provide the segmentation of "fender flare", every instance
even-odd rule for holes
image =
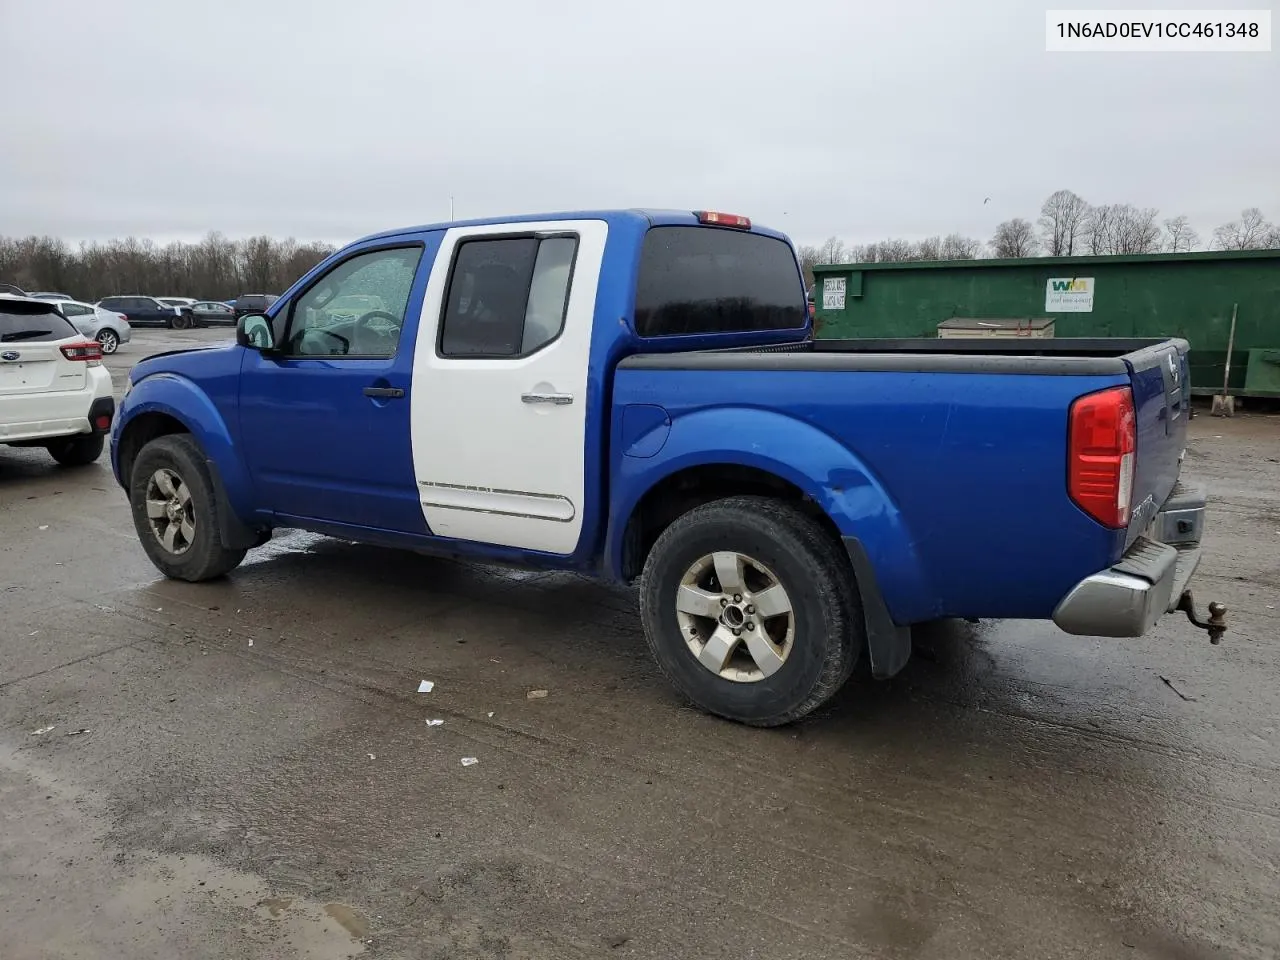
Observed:
[[[904,616],[905,611],[918,611],[921,599],[935,597],[914,547],[915,539],[895,501],[869,467],[857,455],[827,433],[796,417],[752,407],[721,407],[694,412],[674,420],[659,452],[647,458],[620,456],[614,471],[614,500],[606,543],[606,561],[614,577],[621,578],[624,531],[640,501],[656,484],[685,469],[724,464],[750,467],[775,475],[799,489],[824,511],[841,533],[862,598],[872,672],[877,677],[890,677],[904,666],[910,654],[910,621],[926,618]]]
[[[250,478],[238,454],[224,419],[210,398],[192,381],[175,373],[156,373],[139,381],[132,387],[122,404],[113,445],[113,466],[118,482],[127,489],[127,479],[121,476],[121,467],[115,454],[133,422],[145,414],[160,413],[180,422],[201,447],[212,483],[220,533],[225,546],[232,549],[246,549],[262,541],[263,532],[242,519],[252,515],[252,487]]]

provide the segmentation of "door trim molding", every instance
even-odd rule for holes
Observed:
[[[430,494],[422,497],[422,504],[427,507],[570,523],[576,518],[576,508],[569,498],[558,495],[420,480],[419,485]]]

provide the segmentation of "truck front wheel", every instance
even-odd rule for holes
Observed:
[[[237,566],[247,551],[224,548],[218,523],[213,484],[199,446],[189,434],[173,434],[160,437],[146,444],[138,454],[132,469],[130,484],[130,500],[135,527],[143,548],[155,566],[169,578],[195,582],[221,577]]]
[[[847,681],[865,644],[863,621],[852,570],[837,540],[810,516],[783,501],[745,495],[716,501],[693,509],[676,520],[661,535],[646,559],[641,585],[641,616],[647,641],[663,672],[690,701],[710,713],[755,726],[775,726],[798,720],[826,702]]]

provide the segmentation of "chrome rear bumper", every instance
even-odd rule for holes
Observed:
[[[1135,540],[1118,563],[1081,581],[1059,602],[1052,619],[1064,631],[1075,635],[1121,637],[1142,636],[1163,615],[1176,609],[1202,557],[1199,543],[1203,530],[1205,499],[1203,490],[1179,483],[1144,535]]]

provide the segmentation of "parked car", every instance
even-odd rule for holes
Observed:
[[[22,289],[14,285],[5,283],[0,283],[0,294],[5,294],[16,297],[26,297],[27,295]]]
[[[184,329],[193,325],[194,321],[189,312],[184,312],[181,307],[163,303],[155,297],[130,295],[106,297],[96,304],[114,313],[124,314],[132,326],[157,326],[180,329]]]
[[[202,326],[222,324],[234,324],[236,320],[235,308],[221,301],[195,301],[190,306],[190,311],[198,326]]]
[[[75,299],[66,293],[41,291],[25,294],[31,298],[50,302],[69,301]]]
[[[79,333],[52,303],[31,298],[16,298],[0,295],[0,443],[16,446],[44,446],[58,463],[68,466],[89,464],[100,457],[115,409],[111,376],[101,362],[101,345]]]
[[[373,311],[385,311],[386,306],[381,297],[369,294],[352,294],[338,297],[324,306],[320,312],[324,316],[316,318],[317,322],[323,322],[330,324],[346,321],[352,321]]]
[[[1187,585],[1199,561],[1205,494],[1179,481],[1189,402],[1186,341],[814,340],[799,263],[787,239],[733,214],[612,211],[395,230],[353,243],[312,270],[263,315],[241,317],[235,344],[160,355],[137,363],[112,438],[112,469],[129,497],[141,546],[164,575],[193,582],[223,576],[280,527],[432,553],[586,572],[640,585],[639,620],[660,667],[685,696],[711,713],[764,727],[809,714],[838,690],[864,655],[875,677],[893,676],[911,655],[911,625],[946,617],[1053,619],[1066,633],[1122,637],[1143,635],[1165,612],[1192,607]],[[352,295],[377,295],[385,307],[333,324],[324,307]],[[1217,640],[1226,623],[1215,606],[1205,629]]]
[[[131,338],[131,327],[125,314],[112,312],[100,306],[76,301],[60,301],[56,305],[62,314],[84,335],[98,341],[104,354],[114,354],[121,344],[129,342]]]
[[[268,309],[278,298],[275,294],[242,294],[234,303],[236,318],[249,314],[262,313]]]

